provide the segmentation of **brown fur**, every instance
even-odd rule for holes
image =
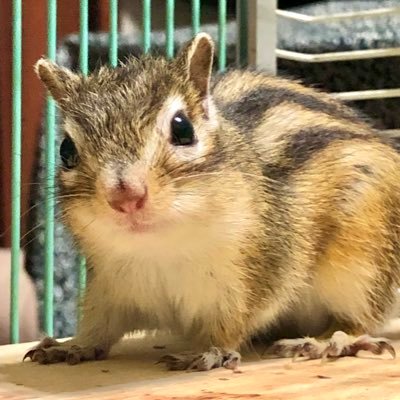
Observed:
[[[55,96],[66,119],[66,130],[78,148],[80,163],[74,171],[60,171],[60,183],[65,220],[88,258],[94,277],[104,256],[102,250],[103,242],[89,234],[80,210],[88,210],[98,218],[109,213],[102,188],[100,171],[111,164],[115,170],[125,165],[135,173],[144,173],[149,183],[149,197],[164,221],[170,221],[169,211],[177,195],[192,195],[196,210],[181,209],[182,215],[201,230],[186,240],[196,242],[207,238],[207,226],[217,226],[224,244],[218,250],[224,257],[216,265],[226,266],[230,272],[229,282],[221,282],[221,290],[210,314],[193,312],[193,320],[188,327],[181,314],[180,306],[166,295],[164,301],[173,311],[169,328],[178,328],[191,338],[227,348],[236,348],[261,331],[291,320],[298,334],[321,334],[331,322],[354,334],[371,333],[379,327],[392,310],[400,282],[400,157],[397,151],[352,110],[329,96],[291,81],[248,71],[232,71],[215,80],[209,95],[209,66],[213,47],[208,37],[203,35],[194,40],[175,61],[149,57],[138,60],[133,59],[115,69],[104,67],[88,77],[76,77],[63,83],[48,61],[40,61],[38,73]],[[167,102],[175,96],[180,96],[204,148],[184,162],[160,133],[164,128],[156,128]],[[138,316],[131,329],[163,327],[164,315],[157,309],[151,319],[133,304],[132,313]],[[89,344],[109,346],[121,336],[121,331],[100,339],[83,326],[76,339]],[[82,324],[94,324],[93,309],[99,296],[89,283],[86,320]],[[174,278],[177,289],[188,284],[177,269],[168,271]],[[214,265],[210,254],[210,276],[220,276]],[[185,255],[185,243],[176,250]],[[200,272],[192,280],[206,278]],[[209,287],[204,287],[204,296],[208,295]],[[158,248],[149,246],[149,254]]]

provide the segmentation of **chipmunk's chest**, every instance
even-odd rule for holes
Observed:
[[[195,319],[207,319],[230,308],[233,297],[237,298],[239,293],[246,293],[235,263],[239,253],[236,246],[217,237],[209,237],[214,234],[209,231],[207,235],[189,231],[183,236],[179,235],[162,238],[155,236],[134,244],[124,241],[104,243],[104,247],[97,257],[97,277],[111,294],[110,299],[116,306],[139,311],[143,315],[147,315],[162,326],[179,323],[185,327],[189,327]],[[186,236],[186,243],[182,238]]]

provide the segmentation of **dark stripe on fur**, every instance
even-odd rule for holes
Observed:
[[[394,149],[398,152],[400,153],[400,136],[388,136],[390,137],[383,136],[383,140]]]
[[[335,102],[327,102],[316,96],[306,94],[284,88],[278,88],[260,87],[245,93],[237,100],[225,104],[217,100],[217,105],[226,119],[233,122],[242,131],[252,130],[258,126],[267,110],[284,102],[288,102],[295,103],[312,110],[322,112],[338,118],[347,119],[353,122],[360,122],[358,115],[352,110],[345,106]]]
[[[331,142],[358,139],[371,139],[371,136],[360,135],[350,131],[333,129],[312,128],[310,129],[302,130],[291,136],[284,151],[284,158],[291,160],[291,164],[294,169],[299,169],[310,159],[317,153],[325,149]]]
[[[373,140],[373,136],[369,135],[362,135],[350,131],[326,129],[322,127],[313,127],[313,128],[302,130],[293,135],[288,137],[288,142],[284,148],[278,163],[264,164],[264,175],[275,180],[284,180],[295,171],[299,169],[316,154],[325,149],[329,145],[334,142],[356,139],[363,140]]]

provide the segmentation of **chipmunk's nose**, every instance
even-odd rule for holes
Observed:
[[[146,184],[130,184],[121,180],[120,180],[117,185],[108,191],[107,200],[110,206],[116,211],[129,214],[129,213],[133,213],[140,209],[144,207],[148,197],[148,190]]]

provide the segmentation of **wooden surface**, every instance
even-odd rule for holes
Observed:
[[[240,373],[222,369],[199,373],[167,372],[162,365],[154,365],[155,361],[168,350],[172,351],[187,348],[184,343],[172,343],[170,338],[126,339],[117,347],[109,360],[85,363],[74,366],[59,364],[50,366],[21,361],[23,354],[33,344],[13,345],[0,347],[0,399],[133,399],[162,400],[197,399],[202,400],[225,399],[256,399],[283,400],[340,399],[375,400],[400,399],[400,359],[393,360],[386,356],[373,356],[364,353],[355,358],[343,358],[323,365],[318,361],[298,361],[294,363],[290,360],[261,360],[255,351],[247,354]],[[166,349],[153,349],[154,344],[166,345]],[[396,342],[395,347],[400,355],[400,342]]]

